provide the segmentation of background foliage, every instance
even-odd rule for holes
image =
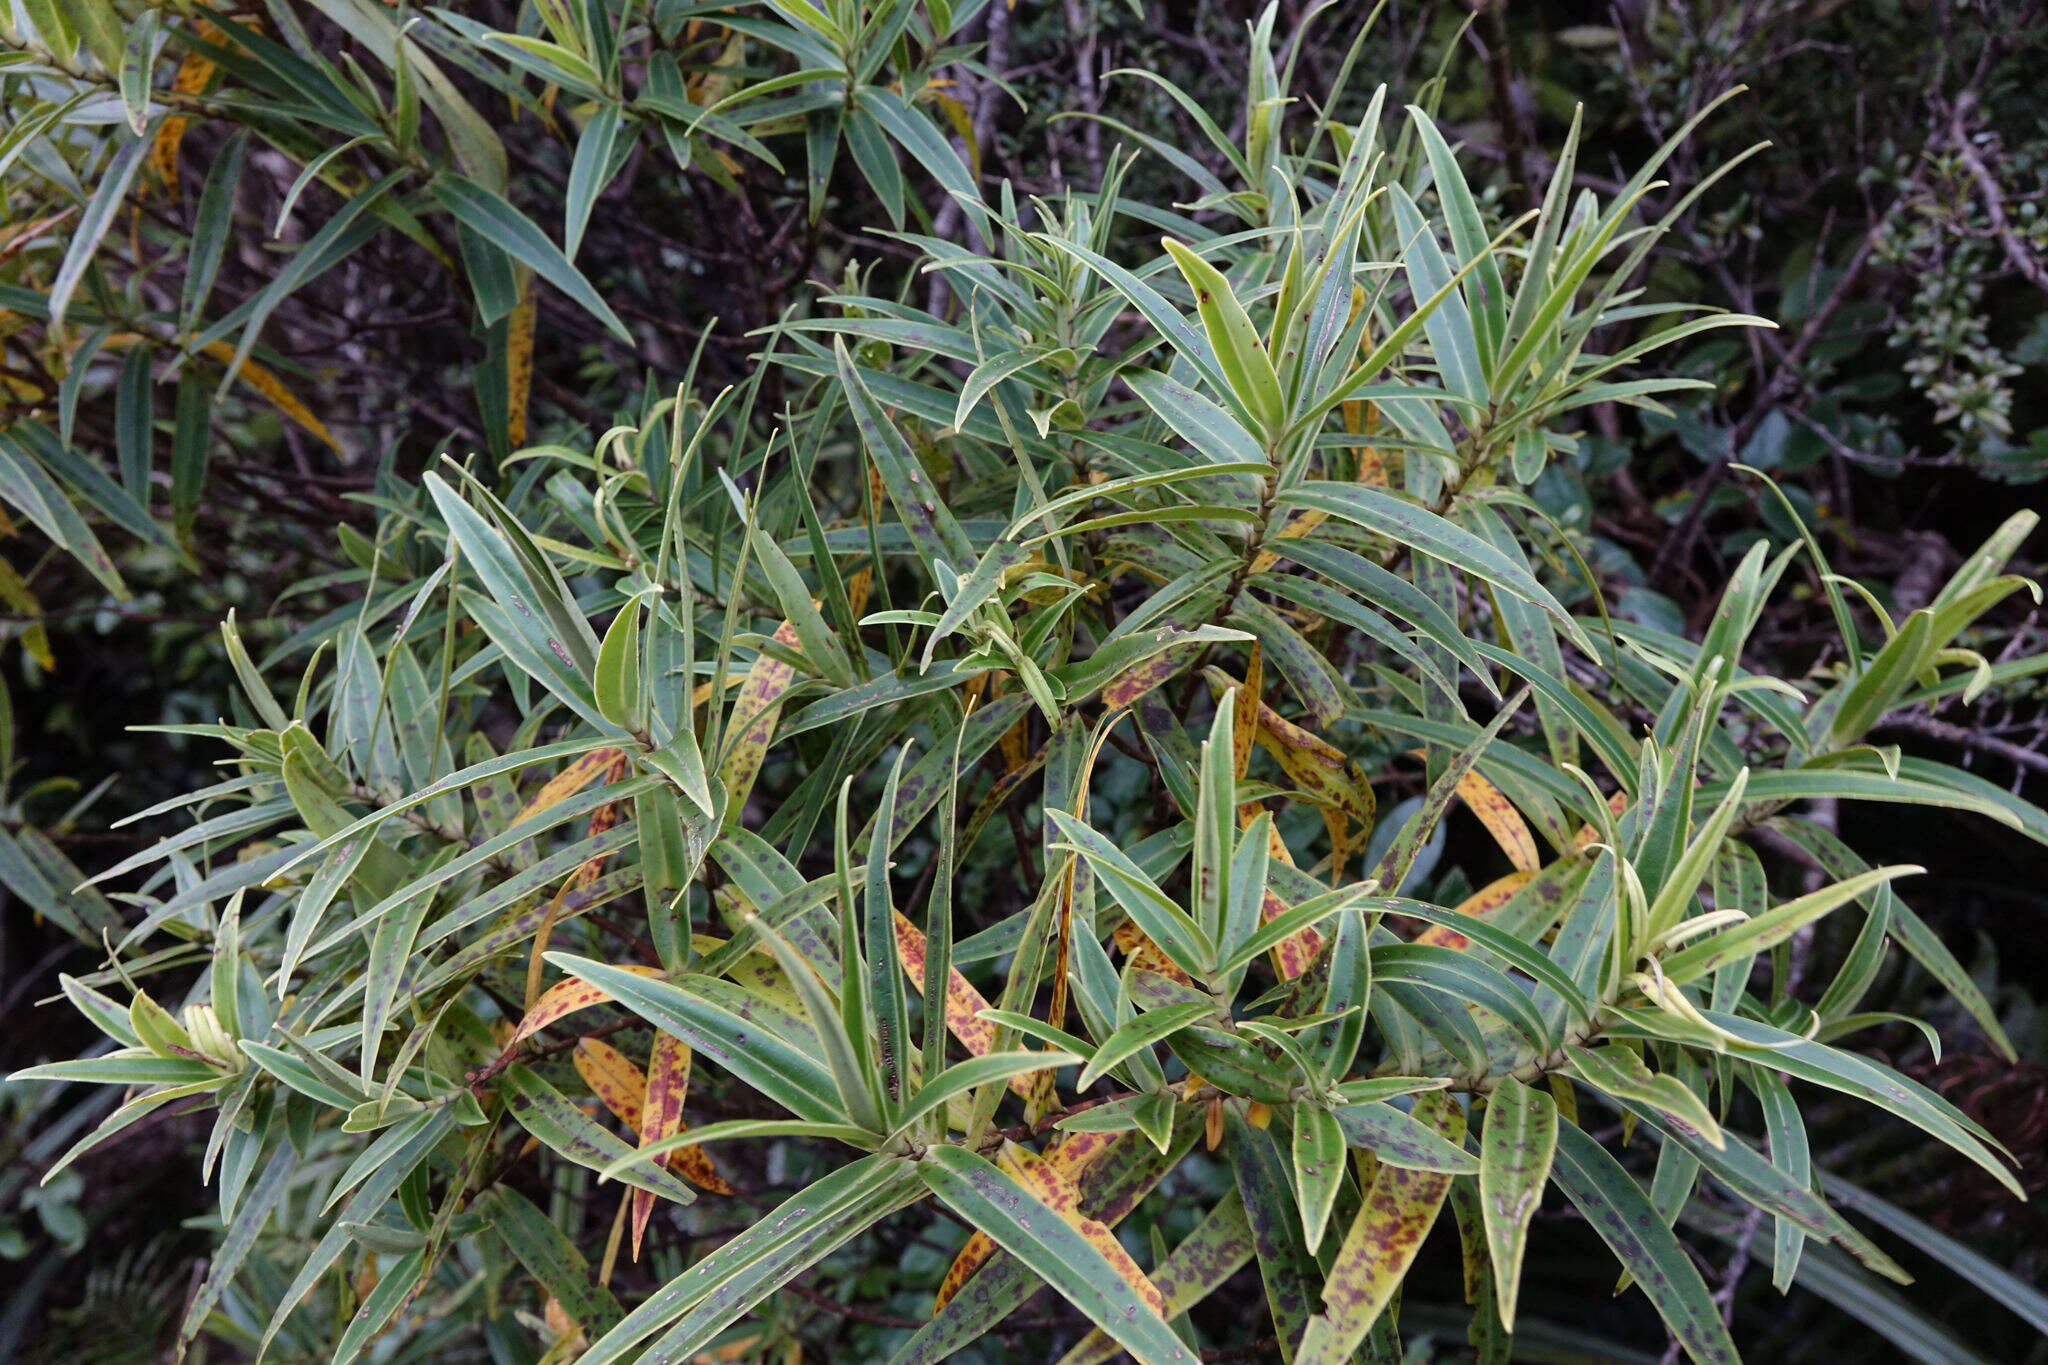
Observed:
[[[682,1172],[716,1192],[651,1212],[643,1252],[572,1099],[651,1111],[662,997],[558,1017],[513,1062],[504,1034],[553,986],[690,956],[665,894],[702,874],[682,909],[696,933],[722,938],[796,889],[822,934],[747,955],[790,1036],[825,1047],[781,948],[810,956],[854,1020],[839,1053],[894,1128],[889,1067],[937,1070],[922,978],[897,974],[886,902],[957,937],[952,961],[1001,1007],[1050,1017],[1020,943],[1107,940],[1137,896],[1164,951],[1177,924],[1062,808],[1134,855],[1197,929],[1171,965],[1201,980],[1246,926],[1184,859],[1218,865],[1240,802],[1261,804],[1302,872],[1265,867],[1288,905],[1338,869],[1429,906],[1491,910],[1531,942],[1554,924],[1509,877],[1615,878],[1574,846],[1587,823],[1643,880],[1646,927],[1692,899],[1674,855],[1749,764],[1736,841],[1691,872],[1722,906],[1818,905],[1866,859],[1930,871],[1763,947],[1743,1028],[1807,1025],[1931,1088],[1880,1096],[1908,1124],[1724,1053],[1627,982],[1648,939],[1571,985],[1657,1035],[1650,1083],[1602,1047],[1564,1061],[1566,1134],[1519,1294],[1517,1358],[1655,1359],[1667,1328],[1711,1358],[1723,1314],[1752,1359],[2039,1357],[2041,1223],[2005,1186],[2042,1187],[2042,955],[2023,925],[2041,886],[2041,633],[2032,597],[1969,555],[1991,537],[2025,574],[2039,545],[2007,517],[2048,469],[2043,248],[2039,12],[2029,5],[1406,6],[1307,14],[1212,5],[482,5],[421,11],[346,0],[227,10],[22,0],[5,36],[0,312],[7,659],[6,1065],[147,1045],[244,1125],[174,1095],[45,1181],[122,1099],[116,1088],[10,1083],[0,1250],[19,1261],[0,1348],[29,1358],[249,1352],[320,1245],[317,1292],[272,1348],[324,1360],[392,1320],[378,1352],[530,1360],[572,1344],[848,1158],[846,1145],[781,1132],[711,1145]],[[1329,1219],[1320,1267],[1267,1245],[1179,1326],[1211,1358],[1263,1358],[1300,1333],[1273,1286],[1322,1276],[1373,1195],[1428,1204],[1400,1163],[1304,1178],[1303,1143],[1412,1106],[1260,1087],[1296,1036],[1492,1092],[1427,992],[1523,991],[1532,963],[1390,914],[1364,1041],[1335,1021],[1269,1037],[1241,1079],[1163,985],[1072,959],[1074,1048],[1091,1054],[1136,1004],[1157,1030],[1092,1093],[1152,1094],[1185,1063],[1220,1088],[1128,1115],[1184,1155],[1118,1228],[1134,1270],[1218,1234],[1233,1197],[1289,1226]],[[873,1190],[876,1221],[729,1333],[737,1358],[912,1353],[967,1229],[902,1201],[930,1190],[967,1223],[996,1220],[970,1168]],[[1496,1093],[1465,1157],[1437,1154],[1448,1208],[1399,1297],[1400,1338],[1420,1358],[1498,1357],[1502,1243],[1480,1196],[1512,1166]],[[1600,214],[1641,189],[1624,221],[1665,228],[1600,255],[1547,332],[1487,312],[1547,224],[1569,263],[1577,192]],[[1879,1288],[1813,1219],[1681,1136],[1705,1119],[1763,1143],[1793,1188],[1816,1182],[1918,1282]],[[1633,1173],[1690,1248],[1618,1299],[1597,1216]],[[1081,1289],[957,1331],[983,1359],[1040,1359],[1087,1334]],[[1222,266],[1261,337],[1298,300],[1310,362],[1275,344],[1280,402],[1164,232]],[[708,1053],[700,1019],[688,1123],[803,1113]],[[1089,653],[1171,622],[1211,630],[1139,690]],[[386,821],[378,844],[337,840],[347,821],[497,752],[522,764]],[[1001,1109],[1010,1138],[1044,1151],[1078,1076]],[[1463,264],[1472,272],[1376,364],[1349,405],[1332,386]],[[1320,246],[1353,230],[1363,308],[1309,280]],[[1317,1011],[1260,996],[1301,965],[1283,953],[1234,986],[1244,1016]],[[894,875],[860,883],[870,816],[903,811]],[[1363,888],[1320,925],[1332,962],[1380,904]],[[1099,478],[1027,568],[1033,508]],[[1778,323],[1689,331],[1668,304],[1706,304]],[[1516,334],[1560,366],[1534,387],[1497,363]],[[1612,837],[1567,762],[1625,794]],[[1000,1176],[1055,1201],[1064,1187],[1010,1150]],[[1508,1108],[1540,1134],[1549,1085],[1531,1074]],[[1731,641],[1758,686],[1713,705]],[[1343,157],[1362,117],[1383,131],[1382,163]],[[208,1018],[125,1014],[131,988]],[[1978,1123],[2021,1162],[1966,1162]],[[1374,488],[1365,454],[1410,502],[1311,487]],[[834,1121],[868,1122],[823,1070]],[[519,613],[554,599],[553,632],[525,633]],[[273,972],[304,974],[281,1026]],[[1572,1113],[1623,1165],[1573,1146]],[[86,1014],[44,1007],[64,973]],[[546,823],[492,845],[524,805]],[[837,965],[881,964],[862,995]]]

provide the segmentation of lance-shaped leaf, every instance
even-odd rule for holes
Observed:
[[[1456,1141],[1447,1138],[1420,1115],[1407,1114],[1383,1102],[1375,1101],[1342,1107],[1333,1111],[1349,1145],[1372,1151],[1382,1163],[1407,1169],[1455,1174],[1477,1174],[1481,1164]],[[1422,1089],[1424,1084],[1410,1081],[1392,1093]]]
[[[500,1183],[482,1194],[474,1204],[509,1250],[578,1326],[594,1336],[609,1330],[623,1318],[623,1310],[609,1290],[593,1281],[588,1263],[575,1245],[542,1210],[516,1191]]]
[[[1075,1085],[1076,1092],[1084,1092],[1098,1079],[1131,1055],[1158,1042],[1195,1020],[1214,1016],[1217,1008],[1212,1002],[1196,1002],[1192,1001],[1143,1012],[1116,1028],[1093,1053]]]
[[[1651,1072],[1634,1050],[1619,1044],[1596,1048],[1566,1047],[1566,1071],[1577,1079],[1616,1098],[1634,1100],[1655,1109],[1675,1125],[1716,1149],[1726,1144],[1719,1124],[1704,1102],[1675,1075]]]
[[[1610,1248],[1657,1309],[1675,1339],[1699,1365],[1740,1365],[1739,1357],[1720,1314],[1695,1265],[1637,1183],[1601,1145],[1575,1125],[1561,1125],[1552,1178]]]
[[[1346,1137],[1337,1119],[1328,1110],[1297,1105],[1291,1155],[1297,1195],[1306,1245],[1312,1249],[1319,1248],[1346,1168]]]
[[[1310,1320],[1295,1359],[1302,1365],[1343,1365],[1360,1345],[1399,1287],[1441,1209],[1451,1184],[1451,1176],[1382,1164],[1332,1264],[1323,1287],[1324,1311]],[[1442,1092],[1428,1092],[1416,1101],[1417,1114],[1449,1144],[1463,1136],[1464,1118],[1457,1102]]]
[[[1492,1266],[1500,1321],[1511,1330],[1528,1230],[1548,1181],[1557,1139],[1558,1112],[1551,1095],[1504,1076],[1493,1089],[1487,1103],[1478,1180],[1482,1219]]]
[[[1295,1360],[1316,1303],[1314,1284],[1318,1266],[1307,1245],[1299,1222],[1298,1206],[1289,1189],[1284,1167],[1270,1135],[1252,1126],[1230,1105],[1223,1106],[1229,1156],[1237,1188],[1250,1228],[1269,1310],[1283,1360]]]
[[[692,1312],[716,1294],[720,1328],[771,1292],[922,1190],[910,1162],[877,1154],[841,1168],[792,1196],[747,1229],[658,1289],[578,1358],[589,1365],[608,1365],[623,1358],[648,1336]],[[697,1348],[664,1355],[659,1342],[649,1358],[688,1359]]]
[[[1286,403],[1276,373],[1253,324],[1225,276],[1185,244],[1168,237],[1162,243],[1194,293],[1199,316],[1233,396],[1254,419],[1269,440],[1286,423]]]
[[[1240,1196],[1233,1190],[1224,1197],[1150,1275],[1163,1297],[1169,1318],[1177,1316],[1207,1298],[1255,1256],[1252,1232]],[[1119,1351],[1116,1341],[1096,1328],[1060,1360],[1057,1365],[1107,1365]]]
[[[731,713],[717,776],[727,794],[726,817],[730,825],[744,808],[776,732],[783,698],[795,681],[795,668],[764,649],[748,670]],[[771,637],[777,643],[793,650],[800,643],[795,626],[785,619]]]
[[[1666,978],[1681,984],[1785,941],[1801,928],[1892,879],[1920,873],[1925,869],[1911,865],[1895,865],[1866,872],[1807,894],[1772,909],[1759,916],[1695,942],[1668,957],[1660,964]]]
[[[1551,612],[1576,639],[1580,630],[1556,599],[1526,570],[1489,543],[1432,512],[1389,491],[1365,485],[1318,480],[1300,484],[1281,493],[1281,504],[1318,510],[1360,526],[1412,550],[1419,551]]]
[[[507,1068],[502,1077],[509,1111],[522,1127],[563,1158],[593,1170],[601,1170],[622,1157],[631,1157],[632,1151],[622,1140],[587,1117],[582,1110],[526,1067],[515,1065]],[[696,1195],[687,1186],[658,1168],[634,1168],[620,1171],[621,1180],[684,1204],[693,1201]]]
[[[1180,968],[1193,976],[1205,975],[1214,965],[1214,947],[1200,926],[1123,853],[1094,830],[1064,812],[1050,809],[1046,814],[1064,841],[1062,846],[1085,857],[1095,875],[1143,932]]]
[[[1534,839],[1519,811],[1485,776],[1473,769],[1457,780],[1457,794],[1488,829],[1516,871],[1533,874],[1541,865]]]
[[[1045,1162],[1062,1177],[1078,1186],[1086,1178],[1090,1167],[1100,1160],[1113,1157],[1120,1149],[1114,1134],[1105,1132],[1069,1132],[1043,1153]],[[978,1231],[971,1235],[942,1279],[934,1298],[935,1321],[965,1284],[999,1252],[997,1246],[987,1233]],[[1084,1212],[1101,1202],[1099,1198],[1092,1200],[1083,1195]]]
[[[431,187],[433,194],[462,225],[536,272],[599,320],[616,338],[632,346],[634,338],[621,320],[564,252],[533,222],[493,190],[450,172],[437,176]]]
[[[1683,1147],[1709,1173],[1744,1200],[1824,1240],[1833,1241],[1874,1272],[1903,1285],[1912,1283],[1913,1277],[1833,1209],[1804,1182],[1792,1177],[1739,1138],[1731,1138],[1718,1148],[1671,1123],[1669,1117],[1640,1102],[1623,1101],[1624,1107]]]
[[[546,960],[571,975],[604,988],[621,1005],[690,1044],[695,1054],[710,1060],[759,1093],[802,1118],[818,1123],[841,1124],[849,1121],[828,1070],[765,1026],[753,1023],[720,1003],[706,983],[688,977],[680,981],[650,980],[605,964],[551,951]]]
[[[865,448],[881,476],[881,481],[918,555],[932,572],[939,562],[963,566],[976,560],[970,543],[918,459],[888,414],[881,409],[848,353],[842,339],[834,337],[834,357],[843,392]]]
[[[931,1149],[918,1164],[919,1177],[943,1202],[1017,1258],[1146,1365],[1183,1365],[1193,1353],[1158,1313],[1158,1292],[1124,1255],[1123,1263],[1146,1287],[1142,1290],[1125,1277],[1123,1268],[1109,1259],[1102,1244],[1117,1245],[1104,1228],[1099,1238],[1082,1231],[1044,1202],[1032,1187],[963,1147],[944,1146]]]

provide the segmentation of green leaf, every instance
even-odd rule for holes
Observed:
[[[236,130],[224,143],[211,164],[194,214],[191,247],[181,289],[179,314],[180,330],[188,334],[198,330],[201,317],[229,242],[236,195],[251,130],[244,128]]]
[[[517,1192],[501,1184],[484,1192],[472,1206],[488,1220],[494,1232],[576,1324],[593,1338],[611,1330],[623,1318],[623,1310],[609,1290],[593,1281],[589,1266],[573,1242],[536,1205]]]
[[[1346,1139],[1340,1124],[1328,1110],[1297,1105],[1291,1151],[1294,1177],[1306,1245],[1312,1250],[1320,1246],[1346,1170]]]
[[[1866,872],[1786,902],[1750,920],[1700,939],[1666,958],[1661,965],[1666,978],[1681,984],[1707,974],[1722,966],[1788,940],[1795,932],[1852,900],[1898,877],[1918,874],[1925,869],[1910,865],[1895,865]]]
[[[1085,1092],[1098,1079],[1133,1054],[1162,1040],[1189,1023],[1216,1014],[1217,1008],[1212,1002],[1186,1002],[1143,1012],[1115,1029],[1093,1052],[1074,1087],[1076,1092]]]
[[[1269,443],[1286,423],[1286,401],[1272,364],[1254,326],[1224,275],[1181,241],[1168,237],[1161,241],[1195,295],[1199,315],[1232,394],[1261,427]]]
[[[646,696],[641,675],[641,601],[637,597],[629,599],[617,614],[604,636],[595,662],[593,692],[598,711],[608,722],[626,729],[639,729],[644,723]],[[702,783],[701,757],[698,762],[698,779]],[[708,791],[705,804],[699,807],[708,810]]]
[[[1740,1365],[1740,1359],[1718,1309],[1693,1262],[1641,1190],[1613,1156],[1575,1125],[1561,1124],[1552,1177],[1644,1291],[1679,1344],[1699,1365]]]
[[[654,1292],[578,1359],[588,1365],[607,1365],[622,1358],[651,1333],[717,1298],[714,1313],[708,1336],[812,1264],[923,1189],[909,1161],[878,1154],[847,1165],[793,1195],[729,1241]],[[697,1348],[666,1353],[658,1342],[650,1358],[688,1359]]]
[[[879,407],[848,353],[842,339],[834,337],[834,360],[845,398],[866,449],[912,543],[930,573],[939,561],[962,566],[975,559],[972,548],[951,512],[938,497],[932,481],[892,421]]]
[[[1549,1179],[1558,1133],[1558,1110],[1551,1096],[1508,1076],[1502,1077],[1488,1097],[1478,1179],[1481,1213],[1491,1261],[1501,1323],[1512,1330],[1528,1229]]]
[[[1632,1100],[1653,1108],[1684,1133],[1698,1136],[1707,1147],[1718,1149],[1726,1144],[1719,1124],[1695,1092],[1671,1073],[1652,1073],[1633,1050],[1618,1044],[1592,1049],[1567,1045],[1565,1072],[1618,1099]]]
[[[1425,553],[1552,613],[1576,640],[1582,634],[1561,605],[1531,575],[1490,544],[1423,507],[1381,488],[1315,479],[1289,488],[1280,495],[1281,504],[1318,510],[1357,524],[1402,546]]]
[[[626,1143],[586,1116],[582,1110],[525,1066],[512,1065],[502,1074],[508,1110],[520,1125],[563,1158],[594,1171],[605,1169],[633,1151]],[[639,1166],[620,1169],[619,1178],[626,1183],[680,1203],[692,1203],[697,1196],[690,1187],[661,1167]]]
[[[1194,976],[1206,976],[1213,967],[1214,949],[1199,925],[1152,881],[1137,865],[1094,830],[1056,808],[1045,813],[1065,843],[1054,847],[1069,847],[1084,857],[1102,884],[1143,931],[1183,970]]]
[[[1430,1125],[1380,1100],[1343,1106],[1333,1111],[1349,1145],[1372,1151],[1382,1163],[1406,1169],[1454,1174],[1477,1174],[1482,1165],[1459,1144],[1448,1140]],[[1405,1088],[1411,1090],[1421,1088],[1416,1082],[1408,1082]]]
[[[1243,1120],[1232,1105],[1225,1108],[1228,1155],[1251,1233],[1282,1360],[1298,1360],[1298,1348],[1318,1301],[1314,1284],[1319,1266],[1306,1244],[1299,1221],[1299,1207],[1288,1188],[1287,1177],[1271,1136]]]
[[[122,139],[97,180],[92,196],[70,236],[69,245],[47,292],[48,313],[52,327],[61,327],[73,296],[119,209],[153,139],[139,134]],[[94,11],[98,6],[88,3],[81,8]]]
[[[919,1177],[947,1206],[1016,1257],[1145,1365],[1185,1365],[1194,1354],[1086,1236],[1041,1202],[1031,1189],[983,1158],[958,1146],[932,1147],[917,1165]]]
[[[588,280],[535,224],[495,192],[461,176],[445,172],[436,177],[431,187],[436,198],[459,222],[527,266],[599,320],[617,338],[631,347],[635,338]]]
[[[617,1003],[688,1043],[700,1057],[713,1062],[767,1098],[800,1117],[814,1122],[840,1124],[849,1122],[830,1074],[816,1062],[765,1029],[734,1013],[704,991],[695,977],[673,982],[652,980],[604,964],[562,953],[548,953],[547,960],[562,971],[606,990]]]
[[[1830,724],[1828,734],[1830,746],[1839,747],[1856,742],[1877,723],[1926,668],[1933,650],[1940,646],[1934,640],[1934,613],[1926,608],[1911,613],[1895,635],[1867,664],[1849,687]]]
[[[591,214],[617,163],[616,147],[625,125],[619,105],[602,103],[583,128],[571,166],[564,203],[564,260],[573,263]]]
[[[130,594],[102,544],[36,458],[5,433],[0,433],[0,498],[32,521],[52,542],[76,559],[116,598],[126,601]]]

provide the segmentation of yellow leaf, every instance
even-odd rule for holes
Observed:
[[[639,1146],[643,1149],[686,1130],[681,1115],[688,1084],[692,1054],[686,1043],[664,1032],[657,1032],[653,1043],[639,1130]],[[693,1146],[674,1149],[660,1159],[662,1164],[678,1171],[693,1183],[713,1193],[732,1194],[734,1189],[716,1172],[702,1148]],[[633,1260],[638,1260],[644,1232],[655,1202],[651,1191],[633,1190],[631,1235]]]
[[[166,189],[168,199],[174,203],[178,196],[178,174],[181,143],[188,121],[183,115],[165,118],[151,147],[151,161]],[[190,96],[203,93],[215,69],[214,63],[199,51],[186,53],[175,74],[171,88],[177,93]],[[219,43],[224,35],[212,22],[201,19],[196,28],[196,37],[211,43]]]
[[[1459,913],[1481,918],[1500,909],[1536,876],[1535,872],[1518,870],[1502,877],[1476,892],[1455,908]],[[1465,950],[1471,941],[1464,935],[1444,925],[1429,925],[1415,940],[1420,943]]]
[[[514,450],[523,447],[527,441],[528,411],[533,365],[536,313],[536,305],[532,274],[522,270],[518,292],[518,300],[510,316],[507,346],[508,420],[508,440]]]
[[[995,1026],[978,1015],[991,1006],[957,968],[949,972],[945,1011],[947,1028],[969,1053],[976,1056],[987,1055],[993,1047]],[[926,937],[902,912],[896,911],[894,918],[899,963],[912,983],[922,989],[926,964]],[[1029,1098],[1032,1092],[1029,1075],[1019,1075],[1009,1079],[1008,1086],[1021,1097]]]
[[[617,747],[604,747],[580,756],[547,782],[521,809],[508,828],[515,826],[578,793],[613,765],[623,754]]]
[[[978,183],[982,174],[982,154],[971,115],[962,101],[945,93],[933,93],[932,100],[939,108],[967,150],[973,179]]]
[[[1131,921],[1126,920],[1113,933],[1113,943],[1126,954],[1130,967],[1155,973],[1185,984],[1193,984],[1186,972],[1165,955],[1149,937]]]
[[[1233,722],[1233,774],[1241,782],[1245,775],[1254,739],[1257,734],[1263,682],[1262,643],[1255,639],[1250,649],[1243,682],[1236,692]]]
[[[1467,806],[1485,825],[1516,870],[1533,873],[1541,864],[1535,842],[1521,814],[1490,781],[1475,769],[1469,771],[1458,781],[1456,790]]]
[[[794,668],[764,651],[754,660],[732,710],[719,777],[728,795],[728,812],[742,809],[762,766],[775,732],[783,697],[794,682]],[[792,651],[800,647],[794,624],[784,620],[772,638]]]
[[[239,378],[266,399],[286,417],[299,425],[339,454],[345,454],[321,421],[300,401],[278,377],[253,360],[245,360],[237,373]],[[226,364],[233,364],[235,348],[223,339],[207,343],[202,349],[204,353]]]
[[[47,671],[54,671],[55,662],[42,619],[43,611],[40,601],[12,565],[4,559],[0,559],[0,599],[22,616],[32,619],[23,628],[20,636],[23,646],[40,667]]]
[[[1281,979],[1293,979],[1306,970],[1320,951],[1322,944],[1321,933],[1313,927],[1306,927],[1274,946],[1269,953],[1269,958]],[[1270,888],[1264,893],[1261,906],[1261,922],[1270,921],[1287,912],[1290,907]],[[1269,859],[1293,867],[1292,858],[1276,825],[1269,826]],[[1242,809],[1239,817],[1245,824],[1250,822]]]
[[[1306,510],[1295,515],[1277,534],[1277,539],[1301,538],[1320,525],[1327,519],[1327,513],[1320,510]],[[1262,551],[1254,558],[1250,570],[1254,574],[1267,572],[1277,564],[1280,557],[1277,552]]]
[[[1318,1363],[1348,1360],[1396,1293],[1438,1214],[1453,1180],[1449,1174],[1411,1170],[1381,1164],[1326,1277],[1322,1293],[1324,1312],[1310,1320],[1296,1359]],[[1464,1117],[1456,1102],[1442,1092],[1430,1092],[1417,1098],[1413,1113],[1455,1143],[1463,1137]]]
[[[573,1054],[574,1067],[596,1097],[630,1129],[637,1132],[640,1127],[645,1098],[646,1080],[639,1067],[617,1049],[599,1039],[585,1038],[577,1042]]]
[[[1353,435],[1371,436],[1380,426],[1380,414],[1377,405],[1359,400],[1347,400],[1341,405],[1346,431]],[[1375,447],[1361,442],[1354,446],[1358,460],[1356,480],[1367,485],[1386,486],[1388,481],[1383,459]],[[1354,286],[1351,319],[1355,320],[1365,301],[1365,294],[1362,286]],[[1368,328],[1360,337],[1360,356],[1370,353],[1372,344]]]
[[[510,1051],[534,1033],[581,1009],[609,1002],[611,997],[601,988],[579,980],[568,980],[559,983],[540,995],[507,1040],[503,1050]],[[620,965],[617,969],[652,978],[662,975],[657,968],[640,965]]]
[[[1343,752],[1308,729],[1283,718],[1262,700],[1257,707],[1253,740],[1276,760],[1296,788],[1316,805],[1342,812],[1370,829],[1377,805],[1368,785],[1360,779]],[[1213,667],[1203,670],[1213,695],[1218,696],[1236,684],[1223,670]]]

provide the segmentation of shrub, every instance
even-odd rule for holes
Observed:
[[[1232,172],[1174,207],[1126,199],[1121,155],[1097,192],[991,205],[950,184],[975,246],[908,232],[919,266],[892,295],[861,279],[765,330],[758,367],[707,403],[689,382],[586,449],[545,443],[385,482],[358,603],[316,625],[296,679],[258,665],[230,617],[222,638],[243,690],[232,719],[182,730],[221,744],[228,776],[150,813],[190,812],[187,828],[99,875],[135,913],[105,969],[63,983],[106,1046],[17,1076],[124,1086],[133,1094],[48,1173],[169,1104],[205,1103],[223,1236],[179,1336],[347,1361],[386,1336],[417,1357],[481,1338],[522,1359],[514,1307],[556,1361],[768,1353],[803,1335],[776,1295],[842,1247],[933,1228],[953,1257],[928,1320],[887,1340],[902,1361],[974,1346],[1045,1283],[1094,1326],[1065,1359],[1194,1360],[1200,1338],[1307,1362],[1401,1358],[1394,1300],[1445,1205],[1463,1247],[1472,1344],[1497,1361],[1518,1319],[1578,1314],[1517,1295],[1538,1208],[1574,1207],[1695,1360],[1734,1360],[1731,1335],[1682,1238],[1726,1231],[1692,1193],[1705,1175],[1770,1224],[1774,1276],[1905,1272],[1822,1198],[1794,1083],[1850,1095],[1913,1125],[2016,1190],[2007,1153],[1958,1108],[1843,1042],[1888,1016],[1860,1008],[1892,945],[1914,958],[2009,1052],[1989,1003],[1891,884],[1916,868],[1869,865],[1807,803],[1877,801],[1959,808],[2048,842],[2048,813],[1970,774],[1866,741],[1887,713],[2026,675],[2039,660],[1985,661],[1968,632],[2026,581],[2000,572],[2035,519],[2022,512],[1904,620],[1830,569],[1811,535],[1749,548],[1700,641],[1609,617],[1581,554],[1585,528],[1555,523],[1523,490],[1574,448],[1567,413],[1703,387],[1641,368],[1662,347],[1761,319],[1645,300],[1631,284],[1659,236],[1712,181],[1641,221],[1666,144],[1612,197],[1575,189],[1569,142],[1536,212],[1494,223],[1424,104],[1284,122],[1291,73],[1268,55],[1272,10],[1260,20],[1236,143],[1191,105]],[[776,20],[720,19],[807,65],[755,94],[842,101],[850,150],[885,192],[894,153],[855,130],[863,103],[913,152],[934,138],[877,76],[915,12],[782,3]],[[450,214],[479,294],[517,278],[493,247],[614,317],[554,243],[469,168],[385,208]],[[1798,678],[1744,666],[1765,602],[1809,584],[1832,605],[1841,654]],[[584,16],[543,7],[552,35],[475,46],[568,88],[604,45]],[[1854,906],[1862,927],[1831,980],[1807,974],[1812,927]],[[716,1204],[719,1245],[686,1265],[665,1230]],[[1200,1305],[1253,1264],[1267,1321]],[[420,156],[403,103],[356,135]],[[853,1273],[795,1303],[900,1296]],[[1144,1268],[1115,1228],[1144,1207],[1152,1241]],[[1648,1188],[1623,1165],[1621,1135],[1656,1147]],[[818,34],[866,24],[890,40],[831,52]],[[1624,318],[1656,325],[1610,354],[1594,338]],[[925,276],[947,282],[943,314],[908,301]],[[1491,838],[1448,839],[1460,805]]]

